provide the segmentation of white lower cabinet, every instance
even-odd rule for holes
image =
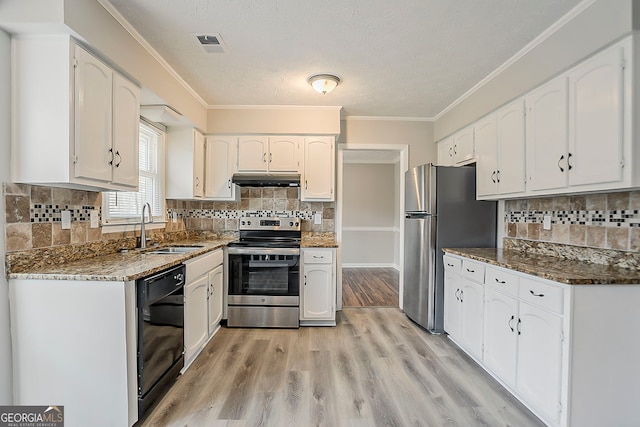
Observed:
[[[636,426],[640,417],[640,371],[636,368],[640,357],[640,341],[628,338],[640,336],[640,312],[637,307],[640,296],[640,285],[566,285],[457,256],[445,254],[445,330],[456,343],[548,425],[561,427]],[[467,275],[478,275],[477,264],[484,266],[484,280],[482,285]],[[466,304],[481,299],[479,311],[476,304]]]
[[[303,258],[300,297],[300,326],[335,326],[336,281],[335,268],[335,249],[310,249],[304,248],[301,253]]]
[[[184,289],[185,302],[184,307],[184,322],[185,370],[189,367],[204,347],[213,334],[218,330],[220,321],[222,317],[223,269],[223,257],[222,250],[217,250],[185,262],[186,270],[186,283]]]

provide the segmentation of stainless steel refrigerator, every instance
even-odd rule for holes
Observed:
[[[424,164],[405,172],[404,270],[403,308],[408,317],[432,333],[443,333],[444,303],[444,274],[442,248],[489,247],[496,247],[497,202],[483,201],[476,201],[475,166],[451,167],[434,166],[430,164]]]

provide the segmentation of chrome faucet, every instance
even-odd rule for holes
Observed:
[[[146,248],[146,242],[145,221],[145,210],[148,208],[147,212],[149,223],[153,223],[152,211],[151,206],[147,201],[143,206],[142,210],[141,219],[140,247],[141,249]]]

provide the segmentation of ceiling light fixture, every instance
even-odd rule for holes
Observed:
[[[337,86],[340,82],[340,78],[334,75],[328,74],[318,74],[312,76],[308,78],[308,82],[313,88],[313,89],[319,93],[326,94],[332,92]]]

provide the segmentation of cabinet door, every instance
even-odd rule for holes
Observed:
[[[334,319],[335,286],[333,284],[333,268],[331,264],[313,264],[304,266],[303,289],[303,293],[301,315],[301,320],[317,320]]]
[[[208,303],[208,335],[211,336],[215,331],[219,325],[222,318],[223,308],[223,266],[220,265],[208,273],[209,288]]]
[[[571,165],[569,173],[570,185],[585,185],[621,181],[623,177],[623,114],[624,110],[623,75],[623,46],[608,50],[584,62],[569,73],[569,104],[570,122],[569,161]]]
[[[474,135],[473,126],[465,128],[453,135],[453,148],[454,164],[463,164],[471,162],[474,158]]]
[[[484,347],[483,360],[489,371],[493,372],[507,384],[514,387],[516,382],[517,331],[516,333],[518,303],[516,299],[489,289],[485,289],[484,332]]]
[[[454,161],[453,158],[453,139],[454,138],[450,137],[438,142],[438,165],[443,166],[453,166]]]
[[[76,46],[75,51],[76,62],[75,79],[75,176],[79,178],[86,178],[106,182],[110,182],[112,178],[112,164],[115,159],[112,150],[112,121],[113,73],[111,69],[80,47]]]
[[[207,297],[209,281],[208,275],[203,275],[190,283],[184,288],[185,296],[185,304],[184,308],[185,314],[184,329],[185,351],[185,365],[189,364],[197,354],[208,337],[208,308]]]
[[[478,122],[475,126],[475,145],[477,165],[476,167],[477,197],[480,198],[484,196],[493,195],[497,193],[498,189],[497,181],[498,159],[496,116],[492,114]]]
[[[231,183],[231,179],[234,172],[234,163],[237,139],[233,137],[215,136],[206,137],[206,143],[205,154],[206,158],[205,165],[205,197],[210,198],[224,200],[231,200],[235,199],[236,191],[236,186]]]
[[[545,190],[566,187],[568,182],[567,171],[568,119],[567,82],[566,77],[559,77],[544,85],[528,94],[525,99],[527,108],[526,123],[526,170],[530,190]]]
[[[267,171],[268,161],[268,137],[240,137],[238,143],[238,153],[237,170],[241,172],[263,172]]]
[[[299,172],[299,156],[300,142],[301,138],[297,137],[269,137],[269,147],[268,168],[270,172]]]
[[[498,185],[498,194],[510,194],[524,192],[526,176],[525,171],[526,162],[525,157],[525,125],[524,104],[524,100],[519,100],[499,110],[497,114],[498,164],[496,178]]]
[[[460,339],[460,314],[461,308],[460,306],[461,276],[445,271],[444,280],[444,329],[450,336],[456,340]]]
[[[193,155],[193,189],[193,193],[194,197],[203,197],[205,184],[204,179],[205,146],[204,137],[200,132],[193,130],[193,142],[194,146]]]
[[[517,327],[519,335],[517,365],[517,389],[523,398],[550,420],[555,423],[559,422],[562,363],[562,319],[558,316],[537,308],[521,301],[519,308],[519,321]]]
[[[301,184],[302,188],[301,195],[301,200],[322,201],[334,201],[334,196],[333,188],[334,184],[334,166],[335,162],[334,145],[334,137],[318,137],[316,138],[305,138],[304,170]]]
[[[112,182],[116,184],[131,187],[135,190],[139,184],[139,128],[140,90],[137,86],[118,74],[113,73],[113,147],[114,157]]]
[[[483,332],[483,313],[484,307],[483,303],[484,291],[484,286],[463,278],[460,296],[461,305],[460,326],[460,339],[461,343],[470,354],[474,356],[480,361],[482,358]]]

